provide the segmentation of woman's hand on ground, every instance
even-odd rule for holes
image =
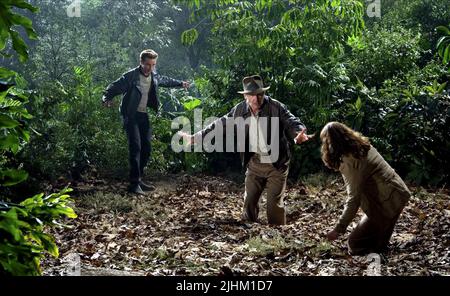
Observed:
[[[326,236],[329,241],[333,241],[337,239],[341,234],[335,230],[334,229],[330,231],[329,231]]]

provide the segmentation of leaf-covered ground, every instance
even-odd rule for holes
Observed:
[[[324,239],[324,234],[333,227],[342,210],[345,198],[345,191],[339,176],[327,177],[323,175],[312,176],[302,183],[288,185],[285,201],[288,213],[288,224],[284,226],[271,226],[267,224],[265,208],[265,195],[261,201],[260,223],[244,223],[240,221],[244,188],[242,180],[236,182],[217,176],[170,175],[152,180],[158,189],[142,197],[130,196],[125,191],[126,184],[112,181],[97,181],[75,185],[75,205],[79,218],[70,222],[73,228],[54,231],[60,249],[61,257],[77,252],[81,258],[82,266],[88,266],[140,272],[147,275],[218,275],[222,274],[253,275],[368,275],[369,257],[352,257],[347,254],[345,237],[331,244]],[[413,188],[414,195],[400,218],[391,241],[391,248],[382,261],[381,275],[450,275],[450,202],[448,189],[428,192],[420,188]],[[54,275],[61,273],[62,259],[47,259],[43,266],[45,274]],[[356,226],[357,218],[351,226]]]

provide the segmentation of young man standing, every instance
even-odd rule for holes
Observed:
[[[154,190],[154,185],[143,183],[142,178],[145,166],[148,162],[151,152],[151,128],[147,112],[148,106],[158,112],[159,102],[157,94],[158,86],[167,87],[180,87],[189,88],[189,82],[177,80],[159,74],[155,71],[158,55],[155,51],[149,49],[143,51],[140,55],[140,64],[137,68],[132,69],[125,73],[118,79],[109,85],[105,91],[102,100],[103,104],[108,107],[112,107],[112,99],[116,96],[121,94],[123,95],[120,107],[120,111],[123,121],[123,125],[127,135],[129,151],[130,179],[129,193],[144,194],[144,190],[147,191]]]

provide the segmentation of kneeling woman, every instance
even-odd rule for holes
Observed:
[[[390,166],[370,143],[368,139],[345,125],[337,122],[330,122],[323,129],[320,135],[322,142],[322,159],[326,166],[341,173],[346,185],[348,196],[344,210],[335,228],[326,235],[329,240],[334,240],[344,233],[360,207],[365,214],[348,238],[348,246],[350,255],[362,255],[373,252],[381,252],[386,250],[395,225],[402,211],[410,197],[410,192],[401,178]]]

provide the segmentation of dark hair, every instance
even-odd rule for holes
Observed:
[[[322,159],[325,165],[330,168],[337,171],[342,161],[343,156],[351,155],[357,159],[360,159],[367,156],[371,144],[368,138],[363,136],[361,133],[355,131],[344,124],[337,122],[329,122],[322,130],[320,136],[322,143],[321,151],[322,153]]]
[[[140,59],[141,61],[145,61],[147,59],[155,59],[159,56],[158,55],[155,51],[150,49],[145,49],[147,50],[142,51],[140,55]]]

